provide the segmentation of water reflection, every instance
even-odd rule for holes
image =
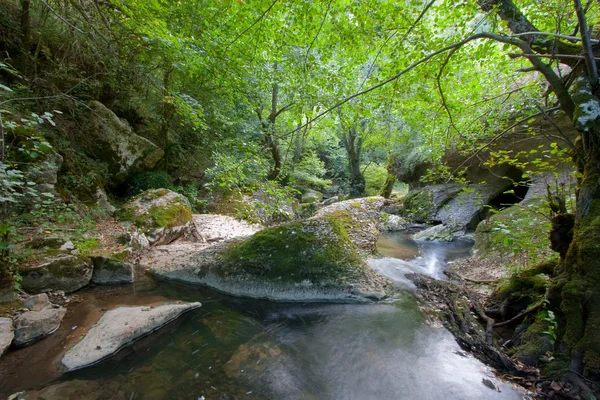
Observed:
[[[67,379],[100,381],[102,390],[123,393],[125,398],[178,399],[264,399],[519,399],[519,395],[508,386],[497,382],[503,393],[493,391],[480,383],[483,377],[494,380],[478,361],[460,354],[459,349],[451,335],[444,330],[428,327],[412,295],[408,294],[394,304],[360,305],[277,304],[262,302],[223,299],[207,303],[202,309],[192,312],[168,329],[137,344],[133,350],[117,361],[72,374]],[[183,285],[177,292],[186,291]]]

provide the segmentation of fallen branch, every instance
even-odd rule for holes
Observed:
[[[516,316],[506,321],[501,322],[494,324],[494,328],[507,326],[512,324],[522,319],[526,316],[538,310],[543,306],[544,302],[542,301],[540,302],[534,306],[522,312]]]

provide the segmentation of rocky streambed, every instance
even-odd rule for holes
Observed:
[[[131,211],[127,217],[140,221],[142,236],[132,237],[132,242],[144,244],[144,238],[154,238],[154,245],[135,255],[137,265],[131,286],[85,287],[71,295],[66,313],[60,304],[43,304],[40,310],[30,309],[29,313],[52,311],[60,315],[59,324],[43,333],[49,338],[5,355],[0,361],[0,372],[10,378],[0,382],[0,393],[5,396],[19,391],[13,398],[247,398],[431,398],[521,398],[517,390],[495,378],[481,363],[459,349],[451,334],[425,318],[413,293],[405,289],[406,272],[421,272],[433,276],[444,268],[454,245],[417,248],[418,259],[375,258],[380,231],[406,230],[408,223],[399,217],[383,213],[384,201],[380,197],[339,202],[323,208],[311,219],[264,229],[221,216],[176,216],[176,224],[166,223],[158,229],[151,221],[157,217]],[[415,245],[409,235],[395,245],[388,235],[386,246],[394,251],[406,252],[406,244]],[[162,246],[157,238],[170,237],[173,231],[182,238]],[[138,200],[153,201],[166,193],[143,194]],[[403,271],[398,263],[414,267]],[[94,263],[88,273],[94,276]]]

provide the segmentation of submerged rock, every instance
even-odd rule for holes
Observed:
[[[321,209],[315,214],[313,218],[328,218],[336,221],[342,224],[352,242],[360,252],[369,253],[375,253],[377,241],[379,237],[379,214],[385,202],[384,197],[370,197],[366,198],[353,199],[335,203]]]
[[[95,326],[90,329],[82,341],[77,344],[64,355],[61,363],[70,371],[80,369],[97,363],[115,354],[122,348],[129,345],[138,339],[156,330],[175,319],[185,312],[200,307],[201,303],[164,304],[156,307],[121,307],[108,311],[103,315]]]
[[[211,245],[197,245],[165,246],[148,254],[141,261],[141,265],[160,277],[192,283],[202,284],[232,295],[283,301],[325,301],[366,302],[383,298],[387,295],[388,282],[366,266],[349,238],[343,222],[326,216],[265,229],[246,239],[228,241]]]
[[[14,337],[13,324],[12,319],[8,318],[0,318],[0,358],[10,346],[12,342]]]
[[[21,269],[20,273],[23,279],[21,284],[24,290],[35,293],[58,290],[62,290],[66,292],[73,292],[89,284],[92,277],[93,268],[91,260],[86,257],[82,257],[66,255],[54,259],[35,267]]]
[[[57,330],[67,310],[62,307],[55,308],[51,307],[47,307],[39,311],[29,311],[22,314],[18,317],[15,323],[15,332],[14,345],[21,347],[29,345],[51,334]]]
[[[126,400],[132,397],[127,395],[118,387],[113,387],[113,385],[97,380],[70,380],[51,385],[38,390],[29,390],[11,395],[8,400],[38,400],[42,399],[53,400],[65,400],[69,399],[86,400]]]
[[[120,209],[116,214],[117,218],[122,221],[131,222],[144,234],[150,245],[161,245],[170,243],[187,233],[191,231],[193,225],[191,209],[187,203],[185,197],[175,192],[165,189],[150,189],[136,196]]]

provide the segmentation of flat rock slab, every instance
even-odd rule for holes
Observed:
[[[198,301],[193,303],[165,304],[155,307],[122,307],[106,312],[94,327],[90,329],[85,338],[66,353],[62,360],[63,365],[70,371],[80,369],[97,363],[117,353],[120,349],[129,345],[138,339],[156,330],[175,319],[185,312],[202,306]]]
[[[207,242],[227,240],[241,237],[250,236],[263,229],[261,225],[253,224],[248,224],[247,222],[239,220],[229,216],[213,214],[198,214],[193,216],[193,220],[197,231]]]
[[[13,326],[12,320],[9,318],[0,318],[0,357],[3,355],[11,344],[14,337]]]
[[[67,310],[63,307],[53,308],[48,307],[39,311],[29,311],[22,314],[18,317],[15,323],[15,331],[14,346],[27,346],[51,334],[57,330]]]

